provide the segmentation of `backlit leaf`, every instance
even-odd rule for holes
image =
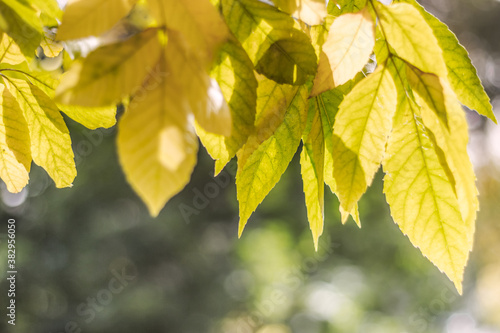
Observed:
[[[14,64],[19,64],[27,60],[22,53],[18,45],[14,41],[13,39],[9,37],[6,33],[1,33],[0,36],[1,40],[0,41],[0,63],[6,63],[16,65]]]
[[[128,14],[138,0],[69,0],[62,17],[62,22],[58,29],[57,36],[57,40],[65,40],[78,39],[91,36],[98,36],[110,29],[122,18]]]
[[[447,70],[443,58],[443,53],[431,28],[425,20],[420,12],[414,7],[405,3],[398,3],[387,6],[378,2],[374,2],[385,37],[390,45],[397,53],[402,58],[424,72],[433,73],[439,76],[447,76]]]
[[[197,132],[203,144],[212,158],[216,160],[215,169],[216,176],[231,159],[246,141],[253,130],[256,110],[256,101],[257,81],[253,70],[253,66],[245,52],[237,41],[231,41],[223,45],[220,51],[215,65],[211,72],[211,77],[215,79],[219,84],[223,95],[229,106],[231,112],[232,124],[231,136],[226,137],[204,131],[200,126],[197,126]]]
[[[198,143],[194,130],[187,124],[187,115],[186,102],[179,97],[174,87],[170,85],[168,81],[164,80],[158,84],[153,81],[145,84],[153,84],[142,97],[131,101],[128,109],[120,120],[117,143],[119,159],[128,181],[136,192],[146,204],[152,216],[156,216],[170,198],[182,190],[189,181],[193,169],[196,163],[196,158]],[[163,57],[160,66],[160,70],[166,70]]]
[[[384,179],[384,192],[391,209],[393,219],[416,247],[420,248],[421,252],[453,281],[457,289],[461,293],[464,267],[467,261],[470,248],[468,231],[462,217],[454,189],[440,160],[435,147],[430,138],[430,132],[424,127],[416,106],[409,99],[404,98],[399,108],[395,119],[394,128],[388,143],[387,152],[383,165],[386,175]]]
[[[343,210],[351,212],[358,201],[371,183],[376,172],[383,158],[386,142],[391,129],[393,115],[396,110],[397,101],[396,88],[393,79],[386,67],[380,66],[375,72],[357,84],[354,88],[344,99],[335,118],[333,137],[333,144],[334,176],[337,186],[337,193]]]
[[[328,37],[323,45],[318,67],[318,72],[314,81],[313,96],[343,84],[351,79],[360,71],[361,71],[367,62],[375,44],[375,35],[374,24],[367,9],[354,14],[345,14],[336,18],[329,30]]]
[[[323,0],[273,0],[273,2],[277,7],[286,12],[291,14],[294,17],[300,20],[309,25],[318,25],[322,23],[327,14],[326,2]]]
[[[449,30],[447,26],[425,10],[424,8],[415,1],[411,0],[404,0],[415,6],[423,16],[432,29],[438,41],[440,47],[443,51],[443,56],[447,67],[448,73],[447,77],[453,89],[461,103],[496,122],[496,120],[490,100],[483,87],[475,69],[469,57],[468,53],[462,45],[460,45],[454,33]]]
[[[16,98],[27,122],[30,134],[31,142],[31,154],[34,162],[46,170],[55,183],[58,188],[71,186],[76,175],[76,171],[73,152],[71,146],[71,141],[67,127],[55,103],[42,91],[37,87],[23,80],[13,78],[9,78],[5,80],[10,91]]]
[[[304,84],[308,78],[316,73],[317,61],[315,53],[308,36],[301,31],[299,26],[292,17],[267,4],[253,0],[222,0],[223,14],[230,29],[240,42],[259,73],[263,74],[279,83],[283,83],[299,85]]]
[[[17,102],[14,97],[4,85],[0,83],[0,166],[0,177],[5,183],[9,192],[16,193],[20,192],[28,183],[29,179],[29,172],[31,164],[30,139],[28,127]]]
[[[261,77],[259,81],[257,113],[255,133],[251,135],[248,141],[238,154],[238,169],[236,177],[237,194],[240,210],[239,235],[241,235],[248,219],[253,212],[279,180],[298,148],[307,117],[307,97],[309,93],[309,86],[298,86],[280,85]],[[259,106],[263,102],[268,103],[262,110]]]
[[[62,112],[75,121],[90,129],[105,128],[110,128],[116,124],[116,106],[93,108],[69,105],[59,105],[58,106]]]
[[[153,76],[158,81],[164,80],[167,74],[159,71],[155,66],[158,62],[161,48],[156,29],[148,29],[123,42],[102,47],[89,54],[82,62],[75,62],[68,72],[62,75],[61,82],[56,91],[56,100],[63,104],[73,104],[91,107],[114,105],[128,95],[134,93],[139,93],[142,84],[146,77]]]

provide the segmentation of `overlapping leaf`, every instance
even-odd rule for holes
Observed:
[[[327,14],[326,2],[322,0],[273,0],[273,2],[277,7],[286,12],[290,14],[294,17],[300,20],[309,25],[318,25],[322,23]]]
[[[283,83],[301,85],[305,83],[308,78],[316,73],[317,61],[315,53],[308,36],[303,33],[297,23],[288,15],[267,4],[252,0],[222,0],[221,2],[224,16],[227,24],[234,35],[241,43],[258,72],[279,83]]]

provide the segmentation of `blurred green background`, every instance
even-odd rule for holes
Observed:
[[[327,193],[325,231],[320,241],[320,250],[315,254],[307,220],[297,155],[280,182],[253,215],[241,239],[237,239],[238,214],[234,181],[234,164],[227,167],[220,177],[213,179],[213,163],[202,148],[199,154],[199,163],[187,188],[169,202],[158,218],[149,218],[145,207],[127,184],[117,161],[114,129],[90,131],[67,119],[73,139],[79,174],[72,189],[57,189],[41,168],[34,167],[29,187],[19,195],[12,195],[1,187],[0,265],[2,274],[0,283],[2,316],[0,332],[39,333],[81,332],[264,333],[402,333],[406,332],[491,333],[500,332],[500,129],[474,113],[468,112],[471,133],[470,154],[475,164],[481,203],[474,248],[466,273],[463,296],[458,295],[449,281],[411,245],[392,221],[383,194],[380,173],[360,203],[361,230],[351,221],[341,226],[336,197]],[[500,119],[500,2],[492,0],[441,0],[421,2],[432,12],[447,23],[469,51]],[[9,326],[5,317],[7,302],[6,258],[7,220],[12,217],[17,221],[16,243],[17,247],[16,327]],[[208,192],[204,200],[198,193]]]

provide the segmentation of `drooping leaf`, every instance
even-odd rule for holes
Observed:
[[[310,89],[307,85],[299,86],[280,85],[261,77],[259,81],[256,124],[255,132],[250,137],[238,154],[238,169],[236,177],[237,197],[239,204],[240,219],[239,224],[239,235],[241,235],[249,217],[276,184],[287,167],[298,147],[307,118],[307,97]]]
[[[443,88],[439,79],[436,75],[422,72],[410,65],[407,66],[407,78],[414,92],[416,92],[429,106],[431,110],[433,110],[446,127],[448,127],[448,114],[446,109]]]
[[[156,20],[158,24],[165,25],[170,29],[181,33],[183,37],[190,47],[196,54],[200,60],[205,60],[208,65],[214,57],[217,49],[222,43],[228,39],[229,35],[228,29],[220,14],[210,2],[206,0],[190,0],[176,1],[150,0],[148,3],[151,13]]]
[[[448,124],[444,124],[434,109],[435,103],[430,103],[421,95],[417,92],[416,96],[421,108],[423,124],[429,129],[429,137],[435,146],[442,165],[449,166],[449,171],[448,176],[450,183],[454,186],[462,217],[467,227],[469,240],[470,244],[468,249],[472,248],[473,235],[475,230],[476,213],[479,208],[478,198],[477,197],[478,193],[475,183],[475,176],[472,164],[468,155],[467,149],[468,139],[468,129],[465,114],[458,100],[453,92],[446,82],[442,79],[435,77],[434,80],[440,83],[443,93],[442,97],[447,115]],[[438,86],[435,82],[434,86]]]
[[[334,166],[333,171],[337,186],[337,192],[343,211],[351,212],[358,201],[371,183],[384,155],[385,145],[391,129],[393,115],[396,110],[397,103],[396,88],[392,77],[386,67],[380,66],[375,72],[357,84],[354,88],[344,99],[339,108],[335,121],[333,135],[333,154]]]
[[[232,126],[231,113],[216,81],[209,76],[203,65],[193,53],[183,45],[182,35],[173,31],[169,31],[169,42],[166,49],[166,54],[167,70],[169,74],[168,80],[173,81],[177,87],[178,93],[184,95],[198,124],[206,131],[225,136],[230,136]]]
[[[71,105],[58,105],[61,111],[65,113],[69,117],[75,121],[90,129],[105,128],[110,128],[116,124],[116,106],[92,108]]]
[[[56,91],[56,100],[62,104],[72,104],[90,107],[107,106],[115,104],[130,94],[138,93],[144,80],[149,76],[153,76],[159,81],[165,80],[167,73],[160,72],[155,66],[160,56],[161,45],[157,37],[157,29],[148,29],[123,42],[102,47],[89,54],[82,62],[75,62],[71,68],[61,78],[61,82]]]
[[[237,41],[230,41],[222,46],[217,58],[216,63],[211,72],[211,77],[215,79],[219,84],[223,95],[229,106],[231,112],[232,124],[231,136],[226,137],[204,131],[199,125],[196,129],[201,141],[212,158],[216,160],[215,167],[215,175],[217,175],[236,153],[246,141],[253,130],[256,110],[256,101],[257,81],[253,70],[253,66],[247,55]]]
[[[0,43],[0,63],[5,63],[14,65],[19,64],[27,60],[22,53],[18,45],[14,41],[13,39],[9,37],[6,33],[1,33],[0,38],[1,38]]]
[[[73,152],[71,146],[71,141],[67,127],[56,105],[44,92],[34,85],[25,81],[14,78],[9,78],[4,80],[9,90],[16,98],[23,113],[25,119],[28,125],[31,141],[31,154],[34,162],[46,170],[49,175],[54,181],[57,188],[67,187],[71,186],[76,175],[76,171]]]
[[[298,19],[311,26],[318,25],[322,23],[327,14],[326,2],[322,0],[273,0],[273,2],[277,7],[286,12],[290,14],[294,17]]]
[[[59,40],[67,40],[78,39],[91,36],[98,36],[110,29],[122,18],[128,14],[138,0],[70,0],[67,5],[64,11],[61,25],[59,26],[56,39]]]
[[[484,89],[466,50],[458,41],[454,33],[449,30],[447,26],[427,11],[414,0],[404,0],[417,8],[432,29],[438,41],[440,47],[443,51],[443,55],[448,72],[447,77],[453,89],[461,103],[496,122],[496,120],[490,100]]]
[[[33,59],[35,56],[35,52],[40,43],[42,36],[42,28],[40,20],[33,9],[14,0],[12,0],[8,3],[0,1],[0,12],[5,22],[5,26],[4,30],[15,42],[19,47],[24,56],[29,60]],[[8,5],[13,5],[13,9]]]
[[[120,121],[117,142],[119,159],[128,181],[136,192],[146,204],[152,216],[157,216],[167,201],[173,196],[183,189],[188,182],[196,162],[198,143],[193,129],[189,127],[187,120],[188,110],[186,106],[186,102],[179,97],[175,88],[166,79],[159,83],[152,81],[146,82],[144,87],[150,87],[142,97],[131,101],[130,105]],[[160,70],[166,70],[163,56],[160,65]]]
[[[420,12],[414,7],[405,3],[398,3],[387,6],[375,1],[374,2],[386,40],[397,53],[397,55],[421,70],[430,73],[445,77],[447,72],[443,57],[443,53],[431,28],[425,20]]]
[[[404,98],[398,109],[393,130],[388,143],[386,156],[383,163],[384,171],[386,175],[384,179],[384,192],[391,209],[391,215],[402,231],[421,252],[453,281],[457,289],[461,294],[464,267],[467,261],[470,248],[468,231],[462,217],[458,201],[454,189],[440,160],[434,145],[429,137],[430,132],[424,127],[417,107],[408,98]]]
[[[303,148],[300,157],[301,170],[307,213],[316,251],[317,251],[319,238],[323,232],[324,218],[324,178],[325,156],[325,139],[320,111],[314,103],[309,103],[309,109],[307,122],[303,136]]]
[[[317,61],[315,53],[308,36],[301,31],[299,26],[292,17],[265,3],[253,0],[222,0],[223,15],[230,29],[242,45],[258,72],[279,83],[301,85],[305,83],[309,76],[315,75],[317,67]]]
[[[322,52],[319,59],[318,72],[315,79],[312,94],[314,96],[322,92],[332,89],[337,86],[341,85],[350,80],[360,71],[361,71],[367,62],[375,44],[375,35],[374,24],[370,15],[367,9],[354,14],[345,14],[336,18],[331,26],[326,40],[322,47]]]
[[[4,85],[0,83],[0,177],[5,183],[9,192],[16,193],[20,192],[28,183],[29,179],[29,172],[31,164],[30,139],[28,127],[17,102],[14,97]]]

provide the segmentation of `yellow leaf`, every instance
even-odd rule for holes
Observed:
[[[62,44],[63,43],[56,42],[54,39],[55,37],[53,33],[45,32],[42,38],[42,40],[40,46],[42,47],[44,55],[47,57],[57,57],[64,48]]]
[[[323,45],[319,60],[318,71],[314,83],[312,94],[314,96],[322,92],[332,89],[337,86],[341,85],[350,80],[362,69],[368,61],[375,44],[375,33],[373,21],[367,8],[357,13],[351,13],[342,15],[336,18],[331,26],[326,40]]]
[[[392,117],[396,110],[397,100],[397,92],[393,79],[386,67],[380,66],[375,72],[359,82],[349,94],[342,101],[335,119],[333,138],[333,154],[334,166],[333,171],[337,186],[337,193],[342,207],[344,211],[352,212],[355,205],[371,183],[375,174],[378,169],[383,158],[386,142],[392,126]]]
[[[431,132],[423,126],[417,106],[405,97],[398,109],[394,122],[394,127],[388,143],[386,156],[383,163],[384,171],[386,175],[384,179],[384,192],[391,209],[391,214],[403,233],[407,235],[414,246],[420,248],[421,252],[453,281],[457,289],[461,294],[464,268],[467,262],[470,246],[468,231],[462,217],[457,197],[437,152],[437,148],[430,138]]]
[[[0,63],[5,63],[13,65],[19,64],[27,60],[26,59],[18,46],[13,39],[9,37],[6,33],[0,33]]]
[[[379,16],[384,35],[391,46],[397,53],[403,59],[425,72],[432,73],[443,77],[447,77],[447,69],[443,57],[443,53],[434,34],[432,29],[425,20],[421,13],[412,5],[404,3],[398,3],[387,6],[375,1],[375,6]]]
[[[76,174],[76,170],[69,132],[63,119],[55,103],[42,91],[37,87],[23,80],[13,78],[9,78],[5,80],[10,91],[16,98],[27,122],[30,134],[31,142],[31,154],[34,162],[46,170],[49,175],[54,181],[58,188],[67,187],[71,186]]]
[[[62,105],[58,104],[58,106],[62,112],[75,121],[90,129],[105,128],[110,128],[116,124],[116,106],[92,108],[77,106]]]
[[[479,210],[478,193],[475,183],[475,176],[472,164],[468,155],[467,149],[468,139],[468,129],[465,114],[455,94],[444,80],[427,73],[427,82],[434,87],[441,87],[443,93],[440,97],[445,108],[447,123],[443,123],[439,116],[434,109],[436,104],[429,101],[417,91],[417,100],[421,106],[422,116],[424,124],[430,131],[430,138],[433,142],[433,144],[441,149],[437,151],[438,155],[445,160],[450,170],[449,178],[455,189],[462,217],[467,226],[469,239],[470,244],[468,248],[472,248],[473,237],[475,229],[476,212]]]
[[[150,81],[145,83],[145,94],[140,98],[131,101],[130,105],[118,124],[119,129],[117,142],[119,159],[128,181],[136,192],[146,204],[152,216],[156,216],[170,198],[182,190],[189,180],[196,162],[198,143],[194,130],[188,126],[187,119],[188,111],[186,107],[186,101],[179,97],[178,93],[168,80],[164,80],[160,84]],[[166,70],[163,57],[159,66],[161,70]]]
[[[150,0],[148,2],[152,15],[160,25],[165,25],[170,29],[181,33],[188,45],[204,63],[209,65],[215,55],[217,49],[229,36],[229,32],[227,27],[220,14],[208,0],[186,0],[178,1]]]
[[[323,0],[273,0],[277,7],[288,13],[309,25],[318,25],[322,23],[327,14],[326,2]]]
[[[61,78],[61,82],[56,91],[56,99],[59,103],[69,105],[78,105],[93,107],[114,105],[125,97],[134,93],[141,94],[145,91],[140,91],[141,85],[148,76],[155,78],[159,82],[165,79],[168,74],[160,71],[155,67],[160,56],[161,46],[157,36],[157,29],[148,29],[134,36],[123,42],[102,47],[89,54],[82,62],[75,62],[71,68]]]
[[[128,14],[138,0],[70,0],[67,5],[64,11],[61,24],[58,29],[57,36],[57,40],[65,40],[78,39],[91,36],[98,36],[110,29],[122,18]]]
[[[29,172],[31,164],[30,139],[28,127],[20,109],[15,99],[4,85],[0,83],[0,177],[5,183],[9,192],[16,193],[20,192],[28,183],[29,179]]]
[[[182,35],[173,31],[169,31],[169,41],[166,50],[166,60],[168,68],[169,80],[175,82],[179,94],[183,94],[189,104],[197,122],[206,131],[225,136],[230,136],[232,125],[231,114],[218,85],[216,81],[210,78],[202,63],[194,56],[192,52],[183,45]]]
[[[313,104],[309,106],[308,121],[303,136],[303,148],[300,157],[301,170],[307,213],[316,251],[318,250],[318,244],[319,238],[323,232],[324,218],[324,175],[325,153],[325,140],[320,112]]]
[[[253,69],[253,65],[244,51],[237,41],[231,41],[226,43],[222,46],[215,65],[211,72],[211,77],[217,80],[220,86],[223,95],[229,106],[231,112],[232,124],[231,136],[227,137],[204,131],[200,126],[195,127],[198,135],[201,141],[212,158],[216,160],[215,167],[215,175],[217,175],[236,153],[246,141],[253,130],[256,110],[256,99],[257,81]]]
[[[353,209],[350,213],[344,210],[343,209],[341,205],[339,208],[339,210],[341,214],[341,218],[342,224],[343,224],[347,223],[349,216],[351,216],[358,227],[361,228],[361,224],[359,216],[358,204],[356,202],[356,204]]]

